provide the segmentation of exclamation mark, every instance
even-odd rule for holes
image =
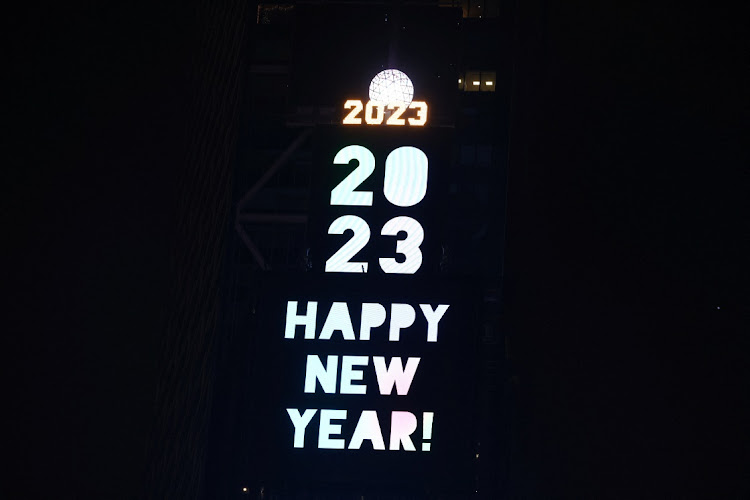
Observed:
[[[431,440],[432,432],[433,420],[434,412],[423,412],[423,424],[422,428],[423,432],[423,437],[422,450],[429,452],[431,448],[431,443],[423,441]]]

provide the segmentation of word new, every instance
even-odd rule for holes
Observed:
[[[372,358],[380,393],[382,395],[391,395],[394,385],[398,395],[407,395],[420,361],[418,357],[408,357],[405,368],[400,357],[393,357],[387,367],[384,357],[374,356]],[[338,355],[328,355],[325,366],[318,355],[308,355],[307,359],[304,388],[304,393],[315,393],[317,381],[325,393],[335,394],[338,368]],[[367,386],[353,383],[363,380],[363,371],[355,368],[357,366],[368,366],[369,356],[352,356],[346,355],[342,356],[340,378],[340,394],[366,394]]]
[[[377,412],[373,410],[363,410],[347,447],[344,439],[335,437],[342,434],[342,425],[332,423],[333,420],[347,420],[347,410],[331,409],[320,409],[317,449],[348,449],[353,450],[360,449],[365,440],[370,440],[373,450],[385,450],[385,444]],[[392,451],[403,449],[407,451],[417,451],[410,436],[416,431],[418,422],[417,416],[410,412],[404,411],[391,411],[391,419],[390,436],[388,449]],[[296,408],[286,409],[294,428],[293,448],[305,448],[305,431],[318,410],[314,409],[306,409],[303,414]],[[422,431],[423,436],[422,451],[430,451],[431,443],[423,441],[431,439],[434,412],[424,412]]]
[[[295,339],[296,326],[304,326],[304,339],[315,339],[317,320],[317,301],[308,301],[304,315],[299,312],[297,301],[288,301],[286,314],[285,333],[285,339]],[[353,326],[347,303],[343,302],[333,302],[322,328],[317,336],[317,340],[330,340],[335,331],[340,331],[344,340],[356,340]],[[410,304],[393,303],[390,308],[389,341],[400,341],[400,331],[413,325],[416,319],[416,311]],[[362,303],[361,308],[361,318],[359,332],[359,340],[369,341],[371,329],[382,326],[386,320],[386,308],[378,303]],[[428,304],[418,304],[428,324],[427,335],[427,342],[437,342],[439,323],[450,305],[440,304],[434,309]]]

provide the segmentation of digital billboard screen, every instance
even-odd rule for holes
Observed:
[[[420,100],[419,91],[402,72],[387,70],[373,78],[369,99],[341,99],[341,120],[337,126],[318,126],[312,136],[314,153],[308,227],[308,272],[294,275],[265,274],[257,307],[247,408],[252,408],[247,423],[253,481],[282,488],[305,489],[333,486],[337,489],[470,492],[473,484],[475,401],[478,285],[442,273],[447,168],[451,165],[452,129],[432,125],[429,102]]]
[[[248,394],[252,410],[247,426],[252,436],[253,474],[267,484],[310,485],[341,484],[373,489],[385,485],[419,489],[468,489],[473,453],[474,392],[476,374],[475,321],[477,301],[468,283],[430,278],[413,284],[407,276],[381,278],[360,274],[348,277],[308,275],[270,276],[257,308],[259,321],[253,349],[253,388]]]

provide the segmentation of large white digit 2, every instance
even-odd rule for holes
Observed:
[[[358,145],[350,145],[341,149],[334,157],[333,163],[339,165],[348,165],[351,160],[357,160],[358,166],[331,191],[330,205],[372,206],[373,200],[373,193],[370,191],[355,191],[355,189],[371,175],[375,169],[375,159],[373,154],[365,147]]]
[[[422,150],[411,146],[402,146],[392,151],[387,157],[385,163],[384,186],[384,195],[389,202],[399,207],[408,207],[416,205],[423,199],[427,192],[428,170],[428,158]]]
[[[397,236],[400,231],[408,233],[405,239],[396,241],[396,252],[405,256],[404,262],[398,263],[395,258],[379,258],[379,263],[383,271],[390,274],[414,274],[421,267],[422,261],[422,254],[419,248],[424,239],[424,231],[420,223],[414,219],[406,216],[398,216],[386,222],[381,231],[381,235]]]
[[[345,215],[338,218],[332,222],[328,230],[328,234],[343,234],[348,229],[353,230],[354,234],[350,240],[348,241],[326,261],[325,272],[360,273],[367,272],[368,266],[368,262],[350,262],[350,259],[360,251],[366,245],[369,240],[371,232],[369,226],[362,218],[352,215]]]

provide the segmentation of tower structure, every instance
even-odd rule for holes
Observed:
[[[477,357],[467,361],[478,375],[473,382],[477,397],[472,408],[472,443],[474,459],[466,484],[487,498],[501,498],[505,492],[508,424],[506,389],[507,369],[500,291],[502,284],[510,85],[510,9],[494,2],[261,2],[254,14],[242,104],[233,195],[233,214],[223,269],[217,380],[209,434],[208,487],[215,498],[233,498],[240,493],[256,498],[283,498],[294,493],[278,485],[253,482],[252,429],[247,429],[247,419],[266,403],[253,397],[255,384],[251,365],[264,355],[250,348],[260,331],[267,285],[274,275],[307,275],[329,257],[315,243],[313,206],[320,160],[317,151],[321,129],[342,126],[344,101],[355,94],[366,96],[371,78],[394,63],[414,80],[415,91],[430,103],[429,128],[446,131],[445,160],[441,174],[445,192],[440,213],[442,231],[435,271],[442,276],[469,279],[476,294],[477,327],[468,332],[479,346]],[[425,488],[412,491],[414,498],[438,498]],[[362,494],[353,486],[339,491],[357,498]],[[316,490],[320,498],[331,498],[333,490]]]

